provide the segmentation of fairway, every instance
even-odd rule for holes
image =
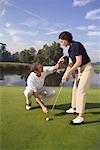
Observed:
[[[69,121],[73,119],[77,115],[68,115],[63,113],[66,109],[70,107],[71,93],[71,88],[63,88],[61,93],[58,99],[58,101],[53,112],[54,116],[54,119],[50,121],[45,121],[46,114],[44,114],[33,99],[33,104],[35,108],[33,110],[27,111],[25,109],[25,99],[23,94],[24,88],[25,87],[0,87],[0,150],[99,150],[100,148],[100,88],[93,88],[88,91],[87,100],[85,119],[85,124],[83,125],[73,126],[69,124]],[[54,98],[52,100],[46,103],[46,104],[49,109],[50,110],[54,102]],[[59,91],[59,87],[54,87],[56,91]]]

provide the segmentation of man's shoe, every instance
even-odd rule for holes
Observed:
[[[34,108],[31,104],[26,104],[26,110],[30,110]]]
[[[69,109],[65,111],[67,114],[76,114],[75,110],[72,108]]]
[[[85,124],[84,123],[84,118],[79,116],[78,115],[75,119],[70,121],[70,124],[75,125]]]

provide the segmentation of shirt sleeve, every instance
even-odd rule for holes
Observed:
[[[37,90],[35,86],[35,83],[33,81],[29,80],[27,82],[28,87],[34,92],[37,92]]]
[[[52,74],[54,70],[54,66],[46,66],[43,68],[45,73],[46,73],[46,75]]]
[[[75,56],[83,55],[82,54],[83,48],[84,48],[82,44],[81,43],[77,43],[75,46]]]

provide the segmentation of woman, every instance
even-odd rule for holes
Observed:
[[[78,74],[76,76],[73,87],[72,94],[72,99],[71,108],[67,110],[66,109],[66,113],[70,114],[74,113],[78,113],[78,116],[73,120],[70,123],[74,125],[79,124],[85,123],[84,122],[84,116],[86,100],[86,93],[90,85],[92,79],[93,73],[93,68],[90,62],[90,59],[86,51],[86,50],[83,45],[79,42],[73,41],[73,39],[72,34],[66,31],[64,32],[62,32],[59,36],[59,40],[62,45],[66,47],[69,46],[68,52],[69,56],[69,63],[67,68],[62,78],[62,82],[69,80],[70,75],[77,70],[78,70]]]

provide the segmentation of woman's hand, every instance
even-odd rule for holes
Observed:
[[[62,83],[64,83],[69,80],[70,77],[67,73],[63,75],[62,79]]]

